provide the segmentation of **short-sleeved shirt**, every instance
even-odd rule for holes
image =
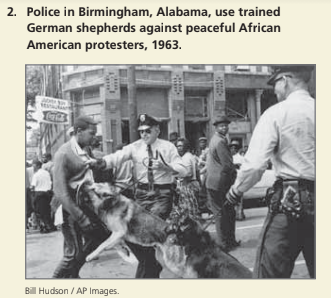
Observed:
[[[277,177],[284,179],[305,179],[315,181],[315,101],[306,90],[297,90],[289,95],[287,99],[269,108],[261,117],[256,126],[251,139],[247,153],[245,155],[244,161],[239,172],[234,186],[238,191],[243,192],[247,191],[259,181],[268,164],[268,160],[271,159]]]
[[[142,139],[123,147],[123,149],[104,157],[108,168],[112,168],[117,167],[127,160],[132,160],[134,167],[136,180],[142,183],[148,183],[147,169],[148,163],[148,152],[146,143]],[[160,139],[157,139],[151,146],[154,157],[160,159],[162,157],[165,163],[172,167],[177,172],[179,176],[186,176],[187,171],[184,165],[175,145],[168,141]],[[162,170],[153,170],[154,182],[156,184],[169,184],[173,182],[173,174],[169,171]]]
[[[52,189],[52,183],[51,178],[49,172],[43,169],[40,169],[36,172],[35,172],[32,178],[31,186],[33,186],[35,191],[46,192]]]

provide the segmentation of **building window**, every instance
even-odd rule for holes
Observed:
[[[205,65],[203,64],[189,64],[189,68],[195,70],[205,70]]]
[[[237,65],[235,68],[236,71],[241,71],[246,72],[250,71],[250,66],[248,65]]]
[[[186,97],[185,98],[185,117],[200,117],[198,118],[204,117],[208,117],[208,111],[207,98],[205,97],[200,97],[188,96]]]
[[[125,144],[129,144],[130,142],[130,137],[129,124],[129,120],[122,120],[121,123],[122,140],[122,143]],[[118,145],[117,143],[116,145]]]
[[[92,98],[96,98],[100,97],[100,88],[98,87],[93,87],[95,88],[86,89],[84,93],[84,97],[85,99]]]
[[[98,69],[94,70],[86,71],[85,74],[86,79],[88,79],[92,77],[96,77],[104,75],[103,74],[103,69]]]
[[[247,120],[248,118],[248,111],[247,100],[249,95],[249,91],[232,90],[230,91],[226,91],[226,111],[228,116],[233,119],[238,120]]]

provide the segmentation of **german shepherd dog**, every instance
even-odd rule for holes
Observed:
[[[211,236],[208,232],[203,230],[199,223],[195,221],[188,216],[181,216],[167,228],[167,240],[161,245],[157,245],[156,256],[158,261],[165,264],[170,271],[183,278],[222,278],[226,279],[239,278],[251,278],[252,274],[250,270],[244,266],[235,258],[221,249],[221,248]]]
[[[92,185],[83,185],[82,189],[88,196],[93,210],[112,233],[111,236],[86,258],[86,261],[90,261],[107,248],[111,248],[123,241],[126,241],[144,246],[156,248],[156,257],[162,266],[168,269],[179,277],[186,278],[251,278],[251,272],[233,257],[222,250],[210,236],[208,232],[204,231],[199,224],[189,217],[178,218],[170,222],[166,222],[154,215],[150,213],[133,201],[120,194],[116,194],[108,183],[96,183]]]
[[[86,184],[82,186],[83,193],[87,194],[92,207],[90,207],[112,233],[110,237],[105,241],[94,251],[86,257],[86,261],[91,261],[104,250],[115,246],[125,241],[123,240],[143,246],[152,247],[159,243],[164,243],[167,237],[166,230],[168,224],[160,218],[150,213],[133,201],[122,195],[114,192],[109,183],[95,183],[91,185]]]

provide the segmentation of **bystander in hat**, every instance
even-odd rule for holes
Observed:
[[[214,120],[213,123],[214,127],[215,126],[220,123],[227,123],[227,124],[231,123],[231,122],[227,116],[225,115],[217,115]]]

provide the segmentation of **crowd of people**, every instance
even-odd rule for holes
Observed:
[[[238,140],[227,140],[230,120],[226,115],[217,115],[213,121],[215,131],[209,142],[206,136],[199,137],[199,149],[194,151],[188,140],[180,136],[175,132],[170,134],[169,141],[160,139],[160,121],[147,114],[138,115],[139,140],[129,144],[119,144],[114,153],[106,155],[97,150],[96,133],[96,123],[89,116],[81,116],[76,119],[70,133],[71,139],[56,152],[53,164],[50,154],[43,155],[43,161],[35,160],[32,168],[27,168],[27,219],[34,213],[39,223],[41,234],[56,230],[50,206],[57,206],[62,205],[63,223],[61,228],[64,239],[64,256],[54,272],[53,278],[78,278],[80,269],[84,264],[86,256],[108,237],[109,233],[96,215],[91,213],[77,197],[75,191],[82,181],[101,182],[110,182],[117,191],[134,200],[147,210],[165,220],[180,215],[185,214],[198,221],[202,221],[202,214],[209,213],[215,224],[217,243],[226,251],[230,251],[241,245],[235,236],[235,221],[245,219],[243,211],[243,194],[257,182],[272,161],[278,179],[267,196],[269,211],[258,250],[254,273],[255,277],[290,277],[296,257],[303,250],[311,278],[314,277],[314,228],[315,142],[314,101],[307,92],[310,69],[306,67],[294,66],[277,69],[268,82],[273,86],[279,103],[267,110],[261,117],[255,129],[249,146],[242,147]],[[155,258],[155,249],[128,243],[138,262],[136,278],[158,278],[162,268]],[[287,200],[289,186],[294,195]]]

